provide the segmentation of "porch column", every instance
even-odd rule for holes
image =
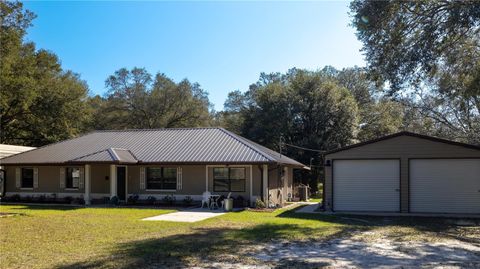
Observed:
[[[90,195],[91,191],[91,166],[87,164],[86,164],[84,168],[84,180],[85,186],[84,184],[85,192],[84,197],[85,205],[90,205],[91,203],[91,199]]]
[[[268,207],[269,205],[269,196],[268,179],[268,165],[264,164],[262,168],[263,176],[263,196],[264,194],[263,201],[264,201],[266,206]]]
[[[253,167],[251,164],[249,167],[250,172],[249,188],[250,206],[255,206],[255,201],[253,201]]]
[[[115,196],[117,196],[117,182],[116,169],[116,165],[112,164],[111,166],[110,164],[110,196],[111,198]]]
[[[206,165],[206,170],[205,174],[206,172],[205,176],[206,174],[205,183],[205,187],[206,187],[205,191],[208,192],[208,165]]]

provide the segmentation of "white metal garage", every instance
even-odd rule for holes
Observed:
[[[424,212],[433,213],[480,213],[480,159],[412,159],[410,163],[410,211],[420,213]]]
[[[333,209],[336,211],[368,211],[391,212],[396,212],[400,211],[400,160],[386,160],[335,160],[333,163]]]

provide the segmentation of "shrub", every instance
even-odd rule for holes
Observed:
[[[174,205],[176,200],[175,196],[171,195],[167,195],[162,198],[163,203],[169,205]]]
[[[31,202],[32,200],[32,196],[24,196],[22,200],[25,202]]]
[[[116,196],[114,196],[110,198],[109,204],[114,205],[118,205],[119,203],[119,198]]]
[[[76,204],[82,205],[85,204],[85,199],[84,201],[83,197],[78,197],[74,199],[73,203]]]
[[[45,202],[46,200],[46,196],[45,195],[42,195],[38,196],[38,201],[41,202]]]
[[[245,206],[245,198],[244,200],[243,196],[240,195],[235,198],[234,197],[233,206],[235,208],[240,208]]]
[[[190,196],[186,196],[183,200],[184,204],[188,206],[192,204],[193,204],[193,200]]]
[[[130,195],[127,200],[127,203],[132,204],[136,204],[139,199],[139,195],[137,194],[132,194],[134,195]]]
[[[147,203],[153,205],[156,201],[157,199],[153,196],[148,196],[147,199]]]
[[[52,193],[50,196],[52,197],[50,198],[52,202],[56,202],[57,198],[57,194],[56,193]]]
[[[64,202],[68,204],[71,204],[73,201],[73,197],[69,196],[65,196],[67,197],[64,197]]]
[[[264,202],[260,199],[257,198],[255,202],[255,208],[259,209],[263,209],[267,207],[266,206]]]
[[[22,199],[21,198],[19,194],[15,194],[11,196],[9,200],[13,202],[18,202]]]

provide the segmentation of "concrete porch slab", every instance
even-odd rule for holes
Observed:
[[[222,210],[210,210],[203,208],[195,208],[193,209],[189,209],[181,211],[155,216],[142,219],[142,220],[147,221],[162,221],[183,222],[187,222],[191,223],[205,220],[211,218],[220,216],[226,213]]]

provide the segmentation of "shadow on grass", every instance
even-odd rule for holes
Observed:
[[[228,227],[208,228],[193,228],[191,232],[163,237],[121,243],[115,246],[109,255],[93,259],[89,261],[68,264],[56,267],[58,269],[78,268],[82,269],[97,268],[181,268],[197,266],[206,266],[211,269],[234,264],[240,265],[266,263],[255,259],[266,251],[256,247],[261,244],[274,245],[276,254],[280,257],[287,256],[276,261],[272,261],[271,265],[277,268],[317,268],[331,265],[322,262],[305,259],[305,255],[315,258],[320,256],[334,260],[339,257],[354,264],[362,262],[362,258],[366,255],[389,265],[401,263],[404,258],[389,254],[381,254],[374,251],[369,251],[361,242],[351,242],[346,246],[337,246],[329,247],[329,243],[303,241],[287,240],[283,241],[279,239],[289,239],[291,234],[300,233],[313,236],[324,228],[313,228],[290,223],[284,224],[265,223],[241,229]],[[337,224],[325,239],[338,239],[347,238],[351,232],[368,230],[383,226],[398,226],[411,227],[421,232],[448,232],[452,225],[434,218],[388,217],[367,217],[293,213],[294,209],[278,214],[278,218],[317,220]],[[440,251],[451,253],[455,253],[454,249],[431,247],[426,246],[425,250],[433,253]],[[313,251],[307,246],[314,246]],[[360,255],[357,250],[364,250]]]
[[[262,224],[250,228],[238,229],[225,228],[195,229],[193,233],[187,234],[180,234],[161,238],[127,242],[116,246],[114,252],[106,258],[94,260],[87,262],[81,262],[57,267],[58,269],[77,268],[85,269],[90,268],[139,268],[143,267],[168,268],[181,268],[202,265],[202,263],[211,264],[216,262],[220,263],[225,262],[229,264],[248,264],[247,260],[257,253],[255,246],[260,243],[271,242],[271,240],[285,238],[292,230],[306,234],[313,233],[315,229],[307,228],[292,224]],[[312,265],[319,267],[318,263]],[[337,236],[342,232],[338,231]],[[286,262],[290,264],[291,260]]]
[[[16,206],[15,210],[56,210],[63,211],[72,210],[83,209],[86,207],[82,205],[71,205],[61,204],[57,205],[53,204],[44,204],[46,205],[38,204],[33,204],[17,203],[19,204],[11,203],[3,203],[0,205],[11,206]]]
[[[431,233],[448,238],[455,239],[467,243],[476,244],[474,245],[480,246],[480,237],[475,238],[463,236],[461,230],[464,228],[456,224],[460,220],[456,218],[434,217],[404,216],[368,216],[340,214],[334,215],[321,214],[303,213],[295,213],[295,210],[288,210],[276,216],[282,218],[293,218],[307,220],[315,220],[344,225],[354,225],[356,229],[365,229],[385,227],[390,227],[411,228],[420,233]],[[471,222],[477,225],[476,231],[480,236],[480,220],[471,219]],[[402,233],[398,233],[391,235],[392,240],[396,237],[400,238],[405,235]]]

